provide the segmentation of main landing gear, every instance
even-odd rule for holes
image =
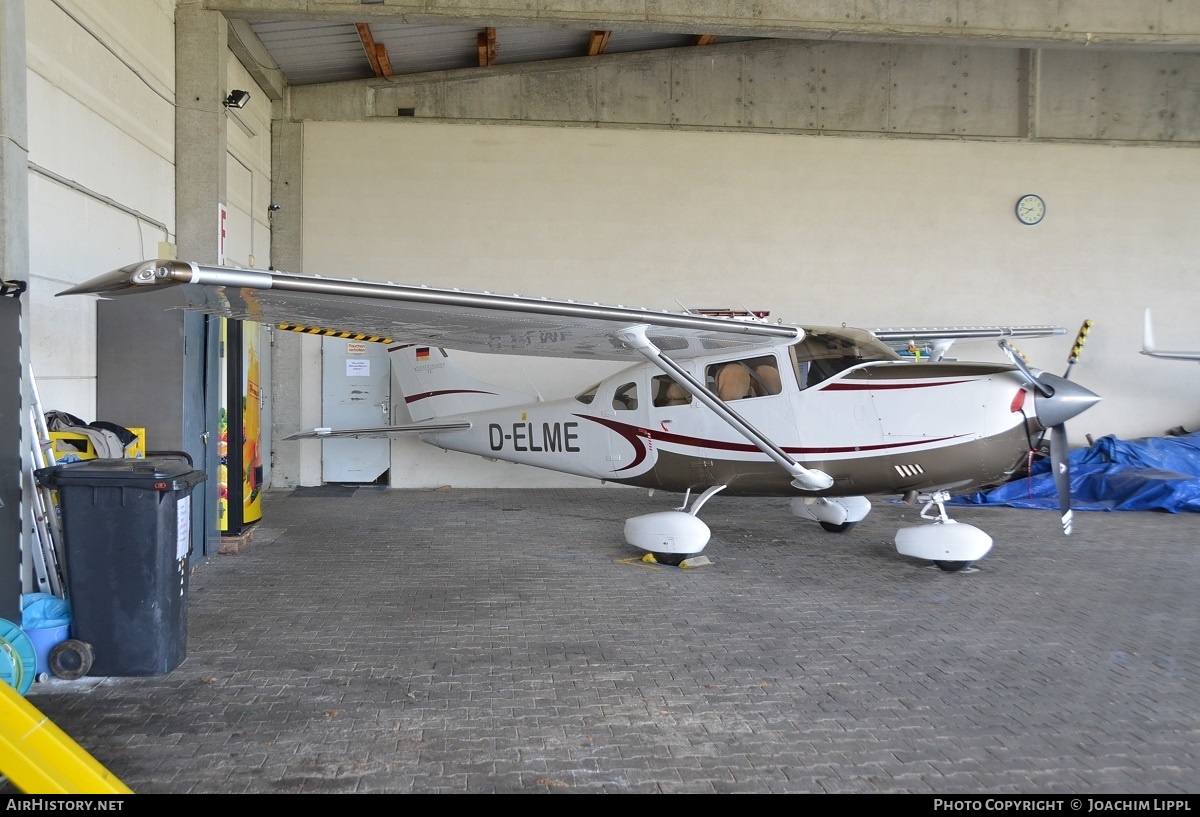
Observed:
[[[725,489],[726,485],[718,485],[705,490],[685,512],[682,507],[676,510],[653,513],[627,519],[624,528],[624,533],[627,543],[650,553],[658,563],[671,566],[678,566],[688,558],[699,554],[707,544],[711,535],[710,528],[696,516],[701,507],[715,494]]]
[[[864,496],[849,496],[834,498],[808,497],[797,497],[790,500],[790,510],[795,517],[817,521],[824,530],[833,533],[843,533],[848,531],[868,515],[871,509],[871,502]]]
[[[964,571],[987,553],[992,545],[992,538],[976,527],[950,519],[943,505],[950,496],[945,490],[916,496],[916,501],[924,503],[920,516],[929,523],[898,529],[894,543],[900,554],[930,561],[944,572]],[[688,507],[684,504],[679,509],[648,514],[626,519],[624,532],[627,543],[648,552],[659,564],[677,566],[703,551],[710,538],[710,529],[696,514],[709,499],[727,486],[710,487]],[[795,516],[816,521],[827,531],[844,533],[869,513],[872,504],[864,497],[814,498],[797,498],[791,500],[791,510]]]
[[[931,561],[942,570],[948,572],[960,572],[988,553],[992,545],[992,538],[976,527],[950,519],[946,513],[943,503],[951,497],[947,491],[937,491],[932,493],[917,496],[917,501],[926,504],[920,513],[921,518],[931,520],[929,524],[906,527],[898,530],[895,539],[897,551],[901,554]]]

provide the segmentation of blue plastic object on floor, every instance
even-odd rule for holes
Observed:
[[[1089,447],[1069,452],[1072,509],[1082,511],[1133,511],[1200,512],[1200,432],[1174,437],[1150,438],[1138,440],[1122,440],[1110,435],[1102,438]],[[989,490],[955,497],[947,504],[968,505],[996,505],[1034,509],[1058,509],[1058,501],[1048,458],[1035,463],[1028,477],[1022,477]]]

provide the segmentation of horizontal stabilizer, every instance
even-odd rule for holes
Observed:
[[[283,439],[287,440],[339,438],[360,438],[385,437],[394,434],[415,434],[469,429],[472,423],[463,421],[453,422],[426,422],[358,429],[345,429],[317,428],[292,434]]]

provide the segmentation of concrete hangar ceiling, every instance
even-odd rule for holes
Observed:
[[[1111,1],[1084,5],[1037,2],[961,4],[955,0],[914,4],[901,2],[830,2],[802,7],[780,2],[767,12],[758,4],[720,4],[708,10],[687,2],[637,3],[563,4],[558,10],[510,8],[508,3],[480,1],[473,3],[395,3],[383,0],[301,2],[297,0],[206,0],[205,5],[237,22],[239,36],[252,31],[291,86],[451,70],[771,39],[819,42],[914,42],[1006,45],[1025,48],[1082,47],[1185,51],[1200,49],[1200,12],[1166,0]]]

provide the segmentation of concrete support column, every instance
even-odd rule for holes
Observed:
[[[28,360],[29,319],[27,294],[18,299],[4,296],[0,301],[0,617],[19,624],[22,569],[22,541],[29,545],[26,507],[31,504],[31,498],[22,499],[22,475],[26,472],[24,455],[28,444],[22,433],[26,422],[24,374]],[[26,40],[24,3],[17,0],[0,0],[0,279],[7,281],[29,281],[28,207],[28,150],[26,104]]]
[[[227,115],[223,102],[229,91],[227,81],[228,25],[223,15],[181,2],[176,11],[176,242],[180,258],[201,263],[218,264],[218,207],[226,198]]]
[[[229,92],[227,72],[228,48],[228,22],[223,15],[186,2],[176,8],[176,242],[180,258],[205,263],[222,263],[219,211],[227,201],[227,112],[223,103]],[[202,437],[203,444],[195,447],[192,439],[186,440],[187,449],[201,451],[208,478],[203,494],[204,508],[195,512],[192,523],[203,525],[202,539],[204,556],[219,552],[219,493],[220,333],[220,319],[189,312],[182,314],[185,347],[183,356],[184,434]],[[186,348],[186,344],[204,342],[204,354]]]
[[[281,439],[294,431],[320,426],[320,384],[306,384],[306,372],[320,373],[320,340],[293,332],[276,331],[273,336],[272,361],[272,488],[321,484],[321,441],[285,441]],[[303,124],[277,116],[272,124],[272,204],[280,207],[272,214],[272,267],[277,270],[295,273],[303,273]],[[309,365],[314,354],[318,357],[316,367]]]

